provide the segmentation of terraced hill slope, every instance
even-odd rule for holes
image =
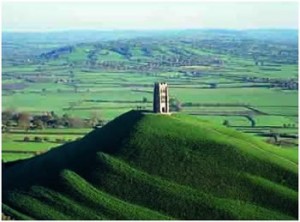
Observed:
[[[182,115],[159,115],[135,111],[131,111],[122,115],[102,128],[95,130],[79,141],[69,143],[37,157],[7,166],[3,173],[3,212],[17,219],[209,219],[296,219],[298,215],[298,171],[297,156],[284,150],[264,143],[251,137],[223,127],[216,126],[193,117]]]

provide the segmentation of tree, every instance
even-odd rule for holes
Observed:
[[[33,121],[33,125],[38,129],[44,129],[44,124],[42,120],[40,119],[35,118]]]
[[[35,142],[43,142],[43,139],[41,137],[35,136],[34,139]]]
[[[13,119],[13,111],[11,110],[6,110],[2,112],[2,121],[5,125],[6,123],[7,122]]]
[[[145,97],[143,97],[142,101],[143,103],[147,103],[148,101],[149,100]]]
[[[224,120],[223,123],[223,125],[229,127],[227,126],[231,126],[230,125],[228,120]]]
[[[25,142],[29,142],[30,140],[31,139],[27,136],[25,136],[23,140]]]
[[[58,122],[60,123],[57,125],[61,125],[66,127],[70,127],[70,118],[68,114],[63,114],[63,115],[59,120]]]
[[[6,133],[10,132],[9,126],[8,128],[6,125],[2,125],[2,133]]]
[[[81,128],[85,127],[85,123],[82,119],[78,118],[69,118],[69,127],[76,128]]]
[[[18,122],[18,126],[24,129],[28,129],[30,125],[30,115],[28,113],[22,112],[24,113],[19,113],[17,121]]]
[[[217,88],[217,83],[210,83],[209,86],[210,84],[210,88],[215,89],[213,88]]]
[[[95,111],[91,113],[91,119],[90,117],[89,122],[91,127],[95,127],[97,125],[101,125],[103,124],[103,120],[102,120],[100,112]]]

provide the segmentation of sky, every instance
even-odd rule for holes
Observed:
[[[271,28],[298,28],[298,2],[195,2],[123,2],[39,2],[13,2],[2,2],[2,31],[55,31],[78,29],[114,30],[135,29],[139,30],[166,29],[196,29],[200,28],[225,29],[248,29]]]

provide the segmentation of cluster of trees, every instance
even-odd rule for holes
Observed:
[[[298,90],[298,82],[294,80],[290,80],[288,81],[277,81],[276,83],[272,84],[272,87],[279,87],[285,89],[294,90]]]
[[[288,123],[287,124],[283,124],[282,127],[285,128],[295,128],[296,126],[296,124],[292,124]]]
[[[296,79],[283,80],[281,79],[275,79],[263,77],[243,77],[241,80],[244,82],[265,83],[270,83],[270,87],[279,87],[284,89],[297,90],[298,90],[298,80]]]
[[[69,116],[68,114],[64,114],[60,116],[53,112],[48,112],[44,114],[39,115],[35,115],[25,112],[15,112],[10,110],[6,110],[2,112],[2,130],[4,129],[5,131],[12,127],[16,127],[21,128],[27,130],[32,129],[55,128],[77,128],[90,127],[101,126],[105,123],[101,118],[100,114],[96,112],[91,113],[91,117],[87,119],[83,119]]]
[[[41,58],[48,59],[54,59],[59,58],[62,54],[66,54],[70,53],[74,51],[74,47],[70,46],[65,46],[67,47],[62,47],[51,51],[46,53],[42,53],[40,56]]]
[[[131,51],[130,50],[129,45],[125,43],[126,44],[116,44],[114,45],[109,49],[120,54],[124,56],[129,59],[132,55]]]
[[[44,137],[36,136],[32,138],[31,138],[27,136],[26,135],[23,139],[23,142],[39,142],[37,143],[45,142],[62,143],[71,142],[72,140],[73,139],[68,139],[68,140],[64,138],[56,138],[53,140],[51,142],[49,137]],[[75,139],[77,140],[82,139],[79,137],[77,138]]]

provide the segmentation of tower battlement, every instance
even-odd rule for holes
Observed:
[[[162,83],[156,82],[154,85],[154,91],[153,108],[153,112],[156,113],[168,114],[169,112],[169,99],[168,86],[166,82]]]

